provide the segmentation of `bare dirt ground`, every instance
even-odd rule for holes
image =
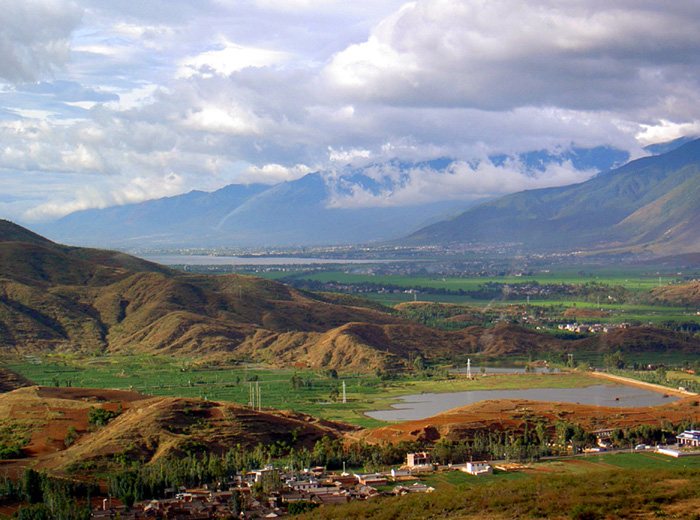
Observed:
[[[520,432],[542,421],[552,432],[558,420],[577,424],[587,430],[634,427],[643,424],[661,424],[665,422],[676,424],[686,420],[700,420],[700,408],[697,396],[656,407],[626,408],[604,407],[564,403],[533,401],[516,399],[483,401],[448,411],[423,420],[411,421],[353,433],[353,437],[374,443],[425,440],[435,441],[441,438],[452,440],[471,438],[479,430]]]

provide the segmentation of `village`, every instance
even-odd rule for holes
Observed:
[[[323,467],[314,467],[300,471],[282,470],[271,465],[234,476],[229,482],[219,483],[216,487],[206,486],[200,489],[173,488],[165,489],[165,498],[143,501],[128,507],[115,499],[107,498],[93,513],[93,518],[129,520],[146,519],[179,520],[194,520],[275,518],[302,513],[318,507],[344,504],[354,500],[367,500],[382,496],[400,496],[416,493],[431,493],[436,489],[420,481],[420,477],[437,472],[461,471],[477,478],[494,474],[494,469],[500,472],[522,471],[528,467],[516,461],[476,461],[459,464],[438,465],[432,458],[429,451],[407,454],[405,464],[389,471],[369,473],[329,472]],[[687,430],[677,435],[676,445],[664,446],[636,445],[631,449],[636,452],[653,452],[675,458],[700,455],[700,430]],[[610,437],[613,429],[603,429],[592,432],[597,438],[597,447],[578,451],[581,454],[611,450]],[[574,446],[568,446],[570,453],[574,456],[577,452]]]
[[[439,466],[433,462],[429,452],[409,453],[403,466],[386,472],[369,473],[329,472],[323,467],[315,467],[297,471],[280,470],[271,465],[242,474],[235,475],[228,483],[219,483],[214,489],[208,485],[200,489],[170,488],[165,490],[165,498],[143,501],[127,507],[116,499],[104,499],[100,507],[93,512],[93,518],[130,520],[145,519],[206,520],[224,518],[275,518],[307,511],[316,507],[341,504],[354,500],[366,500],[381,496],[399,496],[411,493],[430,493],[436,489],[419,481],[419,476],[441,471],[460,471],[476,476],[494,474],[492,465],[484,461],[444,466]],[[509,470],[504,465],[501,470]]]

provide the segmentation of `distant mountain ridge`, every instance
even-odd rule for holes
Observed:
[[[467,201],[447,201],[408,207],[369,207],[350,209],[329,207],[330,188],[320,173],[311,173],[300,179],[271,186],[258,184],[246,185],[230,185],[212,193],[194,191],[183,195],[117,207],[79,211],[52,223],[36,225],[42,233],[62,242],[96,247],[125,248],[143,247],[182,248],[201,247],[205,248],[328,245],[362,243],[387,240],[410,232],[462,210],[473,204]]]
[[[653,252],[658,254],[700,251],[700,140],[695,139],[663,154],[638,159],[612,171],[602,173],[584,183],[562,187],[526,191],[510,195],[476,206],[453,218],[427,227],[407,237],[404,242],[411,244],[446,244],[450,243],[513,244],[525,250],[622,249]]]
[[[259,184],[230,185],[211,193],[195,191],[182,195],[110,208],[78,211],[54,222],[34,226],[40,233],[60,242],[86,246],[128,249],[146,247],[173,248],[205,247],[209,248],[357,244],[396,239],[465,210],[477,203],[472,193],[450,194],[450,200],[407,206],[391,204],[391,196],[411,183],[411,172],[421,171],[440,172],[446,176],[455,159],[444,157],[428,161],[411,163],[394,160],[345,169],[338,173],[316,172],[299,179],[271,186]],[[535,176],[554,164],[570,163],[576,169],[586,171],[605,171],[628,160],[628,153],[606,147],[588,149],[542,150],[512,156],[495,155],[487,159],[497,166],[503,166],[510,160]],[[357,201],[374,198],[373,203]]]

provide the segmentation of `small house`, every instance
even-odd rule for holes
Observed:
[[[700,446],[700,430],[687,430],[677,435],[677,442],[680,446],[691,447],[696,447]]]
[[[424,452],[415,453],[411,453],[407,454],[407,458],[406,465],[410,468],[418,466],[424,466],[431,465],[431,458],[429,452],[424,451]]]
[[[472,475],[477,476],[489,474],[493,474],[493,469],[489,463],[485,462],[467,462],[467,463],[463,470],[464,471]]]

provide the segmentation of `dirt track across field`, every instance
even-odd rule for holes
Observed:
[[[682,397],[697,396],[697,394],[684,390],[676,389],[657,384],[640,381],[630,378],[615,375],[603,372],[590,372],[590,375],[602,378],[616,381],[625,385],[648,389],[654,391],[675,396]]]

